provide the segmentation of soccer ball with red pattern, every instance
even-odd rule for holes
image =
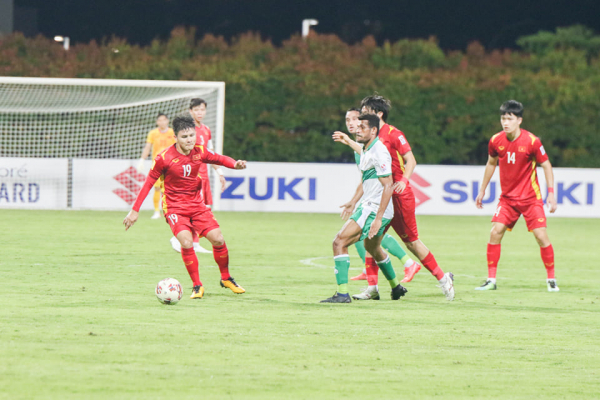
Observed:
[[[164,304],[174,305],[181,300],[183,293],[182,286],[176,279],[172,278],[167,278],[160,281],[157,285],[155,291],[156,296],[161,303]]]

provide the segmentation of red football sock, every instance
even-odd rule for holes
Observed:
[[[541,253],[541,257],[547,271],[547,279],[555,279],[554,258],[554,253],[552,245],[546,247],[540,248]]]
[[[202,285],[199,278],[198,261],[196,254],[193,248],[182,248],[181,251],[182,258],[184,262],[186,268],[192,280],[194,286]]]
[[[223,246],[213,246],[213,255],[216,262],[219,268],[221,275],[221,280],[226,280],[230,278],[228,266],[229,261],[228,250],[226,244],[221,245]]]
[[[439,267],[435,258],[431,252],[429,252],[427,256],[425,258],[421,259],[423,266],[430,271],[432,275],[436,277],[439,280],[443,278],[444,274],[443,270]]]
[[[378,284],[378,277],[379,267],[375,261],[374,258],[370,257],[366,257],[365,262],[366,272],[368,284],[370,286],[374,286]]]
[[[488,274],[488,278],[496,278],[497,267],[501,252],[501,244],[494,244],[488,243],[487,248],[487,252]]]

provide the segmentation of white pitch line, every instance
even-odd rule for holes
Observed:
[[[327,256],[323,257],[316,257],[299,260],[299,262],[303,264],[308,266],[312,266],[320,268],[332,268],[334,267],[333,258],[332,256]],[[330,264],[326,265],[321,264],[313,262],[316,260],[323,260],[321,259],[325,259],[329,260]],[[350,270],[361,270],[364,268],[360,267],[362,268],[350,268]],[[356,258],[360,258],[357,256],[349,256]]]

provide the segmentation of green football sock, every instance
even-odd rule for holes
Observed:
[[[335,273],[336,279],[338,286],[338,293],[344,294],[348,294],[348,275],[350,263],[350,259],[348,255],[344,255],[334,256],[335,266]]]
[[[388,255],[385,260],[377,263],[380,269],[390,284],[392,288],[396,287],[399,283],[394,270],[390,259]]]
[[[404,265],[410,258],[395,238],[388,234],[386,234],[381,242],[381,246],[389,253],[400,259]]]
[[[355,247],[359,255],[362,260],[363,264],[364,265],[366,261],[366,252],[363,241],[362,240],[355,243]]]

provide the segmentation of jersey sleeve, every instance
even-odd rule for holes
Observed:
[[[153,143],[154,141],[154,130],[150,130],[147,136],[146,143]]]
[[[392,160],[390,155],[386,147],[382,145],[381,150],[378,151],[376,159],[374,161],[375,170],[378,177],[384,177],[389,176],[393,173],[391,167]]]
[[[154,160],[150,171],[145,181],[143,186],[138,194],[133,206],[132,207],[133,211],[139,212],[141,206],[151,189],[157,180],[162,174],[164,164],[163,159],[160,154]]]
[[[221,165],[234,170],[236,161],[230,157],[217,154],[212,151],[213,150],[202,150],[202,156],[201,160],[206,163],[213,164]]]
[[[498,157],[498,153],[497,150],[492,137],[492,139],[490,139],[488,146],[488,154],[493,157]]]
[[[538,165],[548,160],[549,158],[539,138],[536,138],[536,139],[533,144],[533,153],[536,161]]]
[[[398,154],[403,155],[411,151],[411,148],[404,134],[397,130],[392,133],[395,143],[395,149],[400,153]]]

